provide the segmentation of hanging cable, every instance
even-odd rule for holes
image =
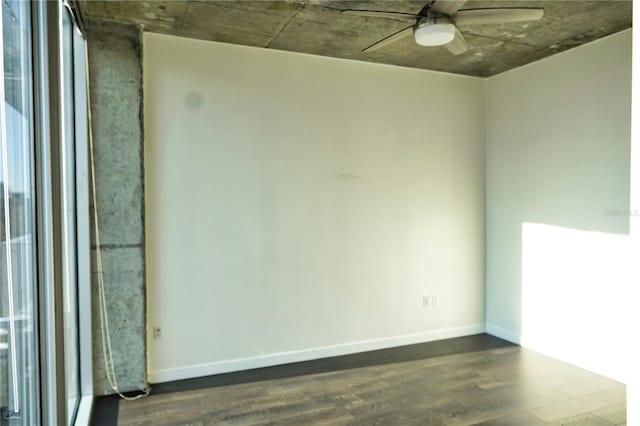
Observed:
[[[110,335],[109,322],[105,292],[103,268],[101,253],[100,235],[98,223],[98,206],[96,186],[96,174],[92,126],[89,73],[88,50],[88,46],[86,38],[84,42],[85,50],[85,68],[88,127],[88,134],[91,175],[91,181],[93,208],[93,218],[95,234],[97,279],[98,285],[99,312],[103,358],[108,382],[114,392],[123,399],[128,400],[136,400],[150,395],[150,387],[147,383],[145,389],[140,390],[141,394],[131,397],[124,395],[119,389],[116,372],[116,366],[114,361]]]

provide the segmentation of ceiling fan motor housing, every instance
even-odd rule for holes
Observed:
[[[452,20],[448,17],[431,15],[419,19],[414,28],[414,35],[416,43],[423,46],[439,46],[444,45],[452,41],[455,36],[455,26]]]

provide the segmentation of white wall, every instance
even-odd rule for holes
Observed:
[[[626,344],[631,323],[628,318],[633,283],[629,239],[630,125],[631,90],[631,34],[629,30],[487,79],[486,84],[487,253],[486,276],[487,330],[525,346],[622,381],[626,381],[628,370]]]
[[[480,332],[484,326],[484,85],[481,79],[149,34],[144,37],[146,247],[148,279],[148,325],[163,328],[160,340],[148,332],[148,368],[151,382],[168,380]],[[439,295],[437,307],[422,308],[423,293]]]

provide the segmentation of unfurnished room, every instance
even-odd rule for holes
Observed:
[[[640,241],[640,153],[636,87],[632,85],[633,11],[631,0],[209,0],[131,1],[109,0],[2,1],[1,184],[0,425],[180,425],[514,425],[640,425],[640,345],[637,338]]]

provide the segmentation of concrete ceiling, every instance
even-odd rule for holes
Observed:
[[[420,47],[409,37],[369,54],[360,51],[376,41],[406,26],[404,22],[384,19],[342,15],[340,9],[364,9],[398,11],[417,13],[427,1],[399,0],[395,1],[307,0],[260,1],[230,0],[141,1],[93,0],[82,0],[81,7],[90,27],[109,21],[140,25],[147,31],[207,40],[396,65],[484,77],[502,72],[631,27],[632,19],[632,0],[569,1],[565,0],[528,1],[524,0],[469,0],[462,9],[497,7],[541,7],[545,9],[544,19],[535,22],[489,25],[459,26],[471,48],[463,54],[455,56],[442,47]]]

